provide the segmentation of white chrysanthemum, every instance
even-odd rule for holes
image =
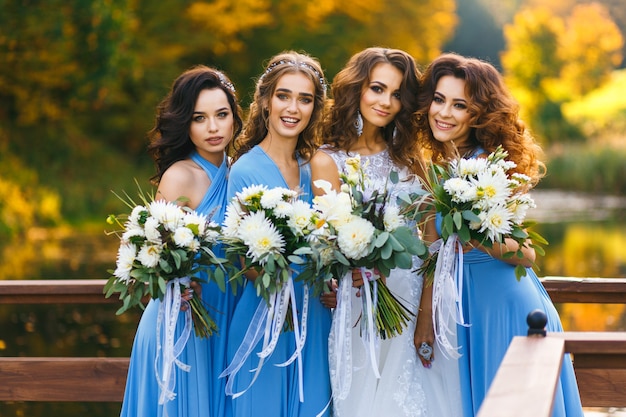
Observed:
[[[518,166],[517,165],[516,163],[510,160],[500,160],[495,164],[494,165],[506,172]]]
[[[400,213],[399,207],[395,205],[386,205],[384,212],[383,221],[386,231],[391,232],[400,227],[405,225],[405,221],[403,216]]]
[[[262,212],[258,212],[249,216],[242,221],[241,234],[242,239],[248,247],[247,256],[251,258],[254,262],[260,262],[264,265],[266,258],[263,257],[269,253],[278,253],[283,251],[285,243],[282,235],[278,232],[273,224],[264,216]]]
[[[158,200],[150,203],[149,209],[151,216],[157,219],[164,226],[166,230],[173,231],[182,225],[182,222],[185,215],[181,207],[171,202],[167,202],[164,200]]]
[[[238,232],[236,236],[242,240],[247,244],[250,241],[254,239],[256,234],[267,227],[267,223],[271,225],[271,223],[266,217],[264,211],[257,211],[259,212],[254,212],[247,215],[242,218],[239,224]]]
[[[471,158],[467,159],[462,159],[455,161],[451,164],[451,168],[455,175],[463,178],[473,177],[486,170],[488,164],[486,160],[482,158]]]
[[[512,192],[510,191],[508,178],[505,173],[501,171],[494,172],[487,172],[479,173],[476,179],[471,181],[476,188],[476,195],[477,203],[473,206],[484,210],[488,209],[497,205],[505,205]]]
[[[334,227],[338,227],[350,220],[352,216],[352,203],[349,194],[343,192],[338,193],[331,189],[329,192],[323,195],[315,197],[313,201],[313,207],[319,214],[320,219],[332,224]]]
[[[350,259],[358,260],[368,255],[368,248],[375,232],[375,227],[367,220],[357,216],[352,216],[352,220],[342,225],[338,230],[337,242],[340,249],[345,256]]]
[[[255,199],[260,199],[261,195],[265,193],[269,189],[264,185],[251,185],[253,186],[246,187],[236,194],[236,198],[240,201],[246,204],[250,202]]]
[[[311,220],[313,218],[314,212],[311,206],[307,202],[300,200],[296,200],[292,206],[292,212],[288,219],[287,223],[292,230],[293,230],[295,235],[300,236],[305,235],[305,231],[306,232],[312,229],[312,225]]]
[[[113,274],[114,276],[118,277],[120,281],[124,282],[128,282],[130,279],[130,273],[132,269],[136,256],[136,249],[134,245],[126,243],[127,244],[121,244],[118,250],[116,268]]]
[[[509,234],[512,230],[511,219],[511,213],[503,206],[499,205],[491,208],[486,212],[482,213],[482,224],[479,232],[487,231],[487,238],[492,241],[499,239],[503,235]]]
[[[273,215],[277,218],[287,218],[291,216],[293,212],[294,209],[292,203],[285,201],[280,201],[276,206],[273,211]]]
[[[236,202],[231,202],[226,209],[225,217],[223,223],[222,234],[226,237],[233,237],[237,236],[239,228],[240,223],[242,218],[239,212],[239,204]]]
[[[189,228],[185,226],[176,229],[173,234],[173,240],[175,244],[179,247],[185,248],[189,246],[194,239],[194,235],[193,231]]]
[[[147,244],[142,246],[137,255],[137,259],[140,263],[146,267],[151,268],[157,266],[159,262],[162,251],[162,245],[151,245]]]
[[[161,234],[159,228],[161,225],[157,219],[151,216],[146,219],[144,226],[145,235],[147,240],[155,244],[161,244]]]
[[[196,238],[195,239],[194,237],[187,247],[191,252],[198,252],[201,246],[201,245],[200,241]]]
[[[147,208],[141,205],[139,205],[134,207],[130,215],[129,216],[127,225],[130,224],[132,228],[133,227],[141,227],[139,223],[139,220],[142,215],[142,214],[147,213]]]
[[[274,209],[279,203],[284,201],[285,189],[278,187],[263,192],[260,200],[261,202],[261,206],[265,209]]]
[[[191,211],[186,213],[183,219],[183,223],[185,226],[192,225],[198,225],[198,230],[197,235],[202,237],[205,233],[207,224],[207,215],[200,214],[195,211]]]
[[[471,183],[463,179],[456,177],[448,179],[444,182],[443,187],[445,191],[449,194],[454,202],[463,203],[470,201],[476,200],[476,187]]]
[[[212,222],[211,222],[207,228],[203,236],[205,241],[206,241],[211,244],[216,244],[218,241],[220,236],[219,227],[216,223]]]
[[[518,225],[522,224],[526,217],[529,210],[537,207],[534,201],[527,193],[523,194],[517,195],[508,208],[511,213],[512,213],[511,222]]]
[[[145,237],[145,234],[144,229],[138,226],[131,226],[127,224],[125,232],[122,235],[121,240],[126,241],[130,240],[130,238],[138,236],[141,237]]]

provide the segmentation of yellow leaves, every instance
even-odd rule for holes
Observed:
[[[272,15],[268,12],[272,2],[268,0],[239,0],[234,2],[230,0],[218,0],[210,3],[204,2],[196,2],[191,4],[187,11],[187,15],[192,21],[206,25],[217,37],[229,37],[257,27],[267,25],[272,22]]]

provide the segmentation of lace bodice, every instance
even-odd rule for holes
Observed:
[[[406,167],[400,167],[391,160],[388,150],[386,149],[378,153],[370,155],[360,155],[366,178],[365,188],[371,190],[377,190],[382,191],[387,187],[390,191],[390,203],[396,204],[396,197],[401,191],[409,192],[421,186],[416,176],[409,171]],[[344,151],[335,151],[323,146],[321,150],[330,156],[336,164],[340,172],[345,172],[345,162],[347,158],[357,155],[352,153],[349,154]],[[395,185],[390,182],[389,175],[393,170],[399,174],[400,181]]]

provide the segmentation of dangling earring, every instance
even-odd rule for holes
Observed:
[[[357,134],[357,136],[361,136],[363,131],[363,120],[361,114],[359,110],[357,110],[357,114],[356,119],[354,123],[354,126],[356,130]]]
[[[397,126],[394,126],[394,128],[392,132],[392,139],[395,140],[397,135]]]

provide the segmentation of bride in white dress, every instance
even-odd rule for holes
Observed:
[[[410,168],[420,166],[413,113],[417,107],[418,73],[413,59],[404,51],[379,48],[368,48],[352,57],[346,66],[337,74],[332,85],[332,96],[334,100],[325,125],[324,144],[311,160],[313,182],[318,179],[328,180],[336,191],[340,188],[339,171],[344,169],[346,158],[359,154],[367,177],[367,188],[380,191],[393,185],[388,181],[391,171],[399,172],[400,182],[393,186],[391,202],[395,204],[395,197],[401,190],[408,191],[420,186],[416,173]],[[358,288],[352,288],[352,346],[351,355],[352,367],[351,384],[347,393],[333,392],[333,412],[335,417],[426,417],[457,417],[461,415],[460,384],[456,360],[445,356],[435,347],[434,360],[425,367],[419,359],[414,342],[415,316],[401,335],[377,341],[375,352],[379,377],[373,371],[368,350],[361,341],[358,322],[361,315],[361,300],[357,298]],[[386,280],[387,287],[414,315],[418,313],[424,278],[414,272],[421,262],[416,256],[413,270],[394,269]],[[336,359],[330,356],[331,370]]]

